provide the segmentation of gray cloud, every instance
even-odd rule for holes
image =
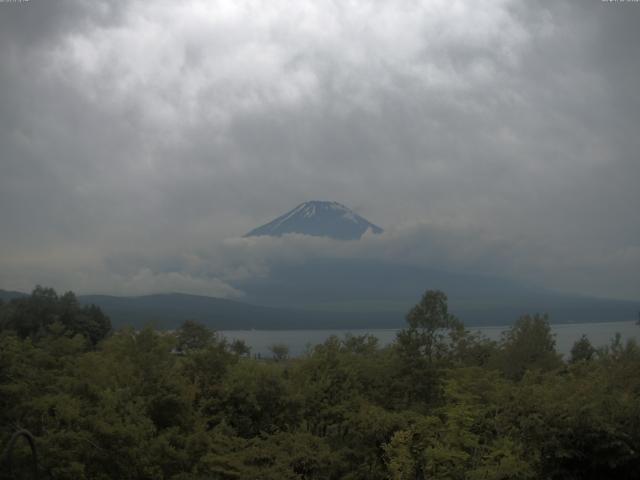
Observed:
[[[242,295],[231,286],[238,275],[262,275],[272,263],[312,255],[383,255],[392,260],[495,272],[569,291],[636,299],[640,296],[639,141],[640,97],[637,87],[640,6],[631,3],[490,1],[464,3],[389,0],[266,2],[35,1],[0,4],[0,219],[0,287],[28,289],[37,282],[83,291],[134,292],[176,290],[230,296]],[[338,200],[390,231],[381,238],[364,240],[357,247],[316,239],[260,240],[257,244],[233,238],[310,198]]]

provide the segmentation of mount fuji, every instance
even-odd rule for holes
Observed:
[[[290,233],[295,233],[314,236],[323,236],[343,240],[352,240],[361,238],[365,232],[370,231],[375,234],[382,233],[383,229],[373,224],[340,203],[325,201],[311,201],[300,204],[292,210],[266,224],[248,232],[244,237],[259,236],[280,236]]]

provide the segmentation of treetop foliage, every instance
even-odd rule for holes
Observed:
[[[7,304],[3,305],[0,314],[0,330],[12,330],[21,338],[27,338],[36,339],[52,335],[63,335],[68,336],[81,335],[94,346],[108,335],[111,330],[111,324],[109,318],[95,305],[81,306],[73,292],[67,292],[60,296],[51,288],[37,286],[29,297],[12,299]]]
[[[246,343],[230,343],[201,324],[187,320],[176,332],[124,329],[109,333],[108,321],[99,310],[79,305],[71,293],[59,296],[52,290],[38,287],[30,297],[0,305],[0,446],[4,446],[16,428],[26,428],[35,436],[41,462],[41,473],[56,479],[343,479],[347,480],[418,479],[634,479],[640,466],[640,349],[634,341],[623,343],[618,336],[607,348],[594,349],[585,336],[577,342],[567,363],[557,353],[547,316],[522,316],[497,343],[471,333],[448,311],[446,295],[428,291],[407,316],[407,326],[392,345],[381,347],[372,335],[331,337],[300,358],[290,358],[284,346],[273,345],[274,358],[252,359]],[[28,472],[29,450],[20,443],[13,455],[13,473]],[[0,478],[13,478],[2,464]]]

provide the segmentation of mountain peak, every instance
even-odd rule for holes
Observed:
[[[315,236],[324,236],[344,240],[359,239],[368,229],[375,233],[382,233],[382,229],[355,213],[347,207],[337,202],[313,200],[302,203],[295,208],[270,222],[247,233],[245,237],[266,235],[271,236],[281,236],[288,233],[296,233]]]

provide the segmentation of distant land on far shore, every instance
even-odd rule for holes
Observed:
[[[231,330],[254,329],[261,330],[294,329],[359,329],[402,328],[405,323],[405,315],[409,309],[419,298],[412,303],[408,301],[403,309],[402,302],[392,303],[385,307],[365,302],[360,306],[352,303],[286,308],[260,305],[213,297],[174,293],[130,297],[103,295],[82,295],[78,297],[81,303],[98,305],[111,319],[114,327],[129,325],[135,327],[150,325],[160,329],[174,329],[187,319],[199,321],[217,330]],[[468,326],[508,325],[524,314],[538,312],[549,313],[551,323],[579,323],[634,320],[640,307],[638,302],[575,297],[573,301],[569,301],[570,297],[563,297],[553,305],[538,308],[513,305],[487,307],[468,305],[458,305],[451,301],[450,310]],[[22,292],[0,290],[0,299],[6,300],[28,295]]]

